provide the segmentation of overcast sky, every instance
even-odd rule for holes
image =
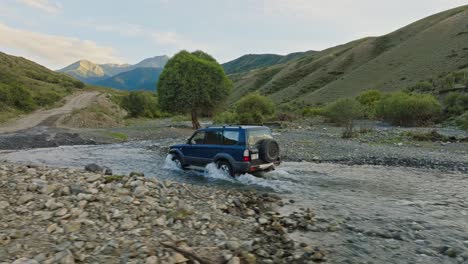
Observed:
[[[269,0],[0,0],[0,51],[15,55],[23,56],[53,69],[61,68],[80,59],[87,59],[97,63],[135,63],[145,58],[163,54],[172,55],[182,49],[192,50],[201,49],[213,55],[222,63],[246,54],[253,53],[268,53],[285,54],[298,51],[319,50],[367,36],[383,35],[429,15],[455,7],[468,4],[468,0]]]

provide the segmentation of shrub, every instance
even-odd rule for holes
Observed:
[[[302,115],[305,117],[313,117],[320,116],[324,114],[324,108],[316,107],[314,108],[306,108],[302,111]]]
[[[466,111],[468,111],[468,95],[461,94],[456,92],[453,92],[448,94],[444,100],[444,109],[446,114],[450,117],[458,116],[462,114]]]
[[[428,132],[424,132],[410,131],[405,133],[406,136],[408,136],[413,139],[419,141],[430,141],[434,142],[441,141],[448,141],[451,139],[450,138],[439,133],[435,129]]]
[[[371,89],[373,90],[368,90],[361,93],[356,99],[361,105],[362,107],[363,113],[363,117],[370,119],[374,119],[376,115],[376,105],[378,101],[382,98],[382,94],[379,90]]]
[[[154,93],[143,91],[136,92],[131,92],[126,96],[122,97],[121,106],[126,109],[130,117],[144,117],[155,118],[161,116],[158,106],[158,101],[157,97]]]
[[[323,115],[327,118],[332,122],[339,125],[344,125],[349,126],[353,120],[361,118],[363,114],[361,105],[355,99],[349,98],[343,98],[329,104],[325,107]]]
[[[456,120],[456,124],[461,128],[465,130],[468,130],[468,111],[463,114],[464,115],[459,116]]]
[[[34,98],[35,102],[40,106],[48,106],[53,104],[61,99],[61,96],[56,93],[52,91],[43,91],[45,92],[40,92],[35,95]]]
[[[433,95],[411,94],[400,92],[397,93],[389,94],[378,102],[376,108],[377,116],[395,125],[408,126],[428,125],[436,121],[441,116],[441,105]]]
[[[410,87],[409,88],[410,91],[419,92],[423,93],[426,92],[430,92],[434,90],[434,85],[426,81],[421,81],[423,82],[419,82],[414,85]]]
[[[214,116],[213,123],[218,124],[237,124],[238,122],[238,117],[236,113],[225,111]]]
[[[275,110],[273,102],[268,98],[257,93],[253,93],[248,95],[247,95],[239,100],[235,107],[235,112],[237,115],[237,121],[241,124],[251,124],[262,123],[274,115]]]

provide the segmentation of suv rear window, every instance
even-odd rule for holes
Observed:
[[[260,140],[267,139],[273,139],[273,137],[269,129],[261,129],[259,130],[249,130],[248,133],[248,144],[251,146],[256,145]]]
[[[224,139],[223,144],[226,145],[237,145],[239,140],[239,131],[231,131],[225,130],[223,135]]]

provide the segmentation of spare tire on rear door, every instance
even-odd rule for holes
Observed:
[[[275,161],[278,160],[280,151],[279,145],[276,140],[270,139],[263,139],[265,140],[261,140],[258,144],[259,153],[259,157],[264,161],[270,163]]]

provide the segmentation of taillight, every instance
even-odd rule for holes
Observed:
[[[250,153],[248,149],[247,148],[244,152],[243,157],[243,161],[246,161],[247,162],[251,160],[250,155]]]

